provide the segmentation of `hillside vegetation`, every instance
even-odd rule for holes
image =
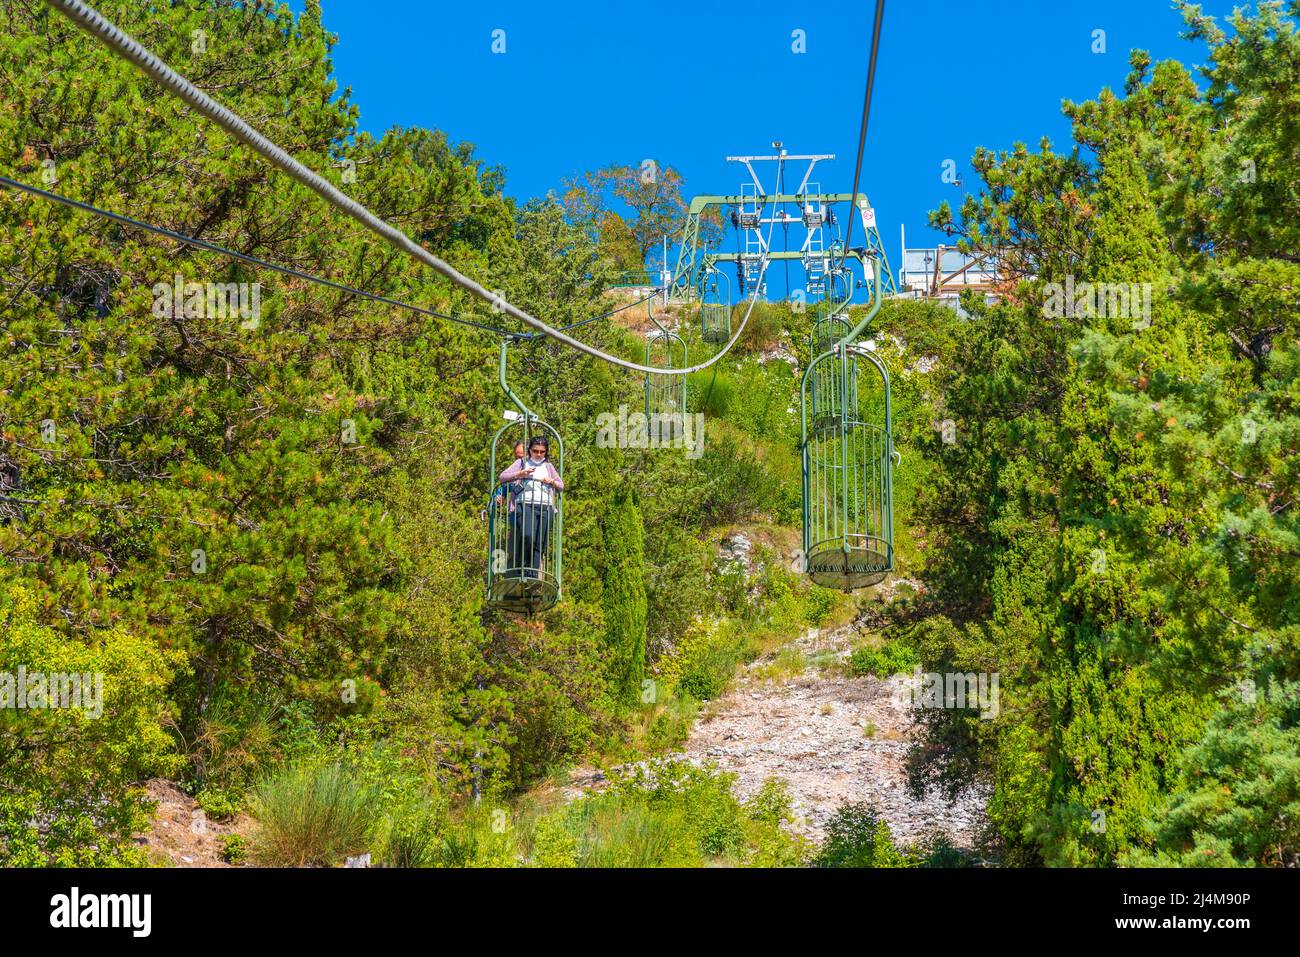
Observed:
[[[390,865],[906,865],[959,863],[953,848],[897,848],[872,808],[846,807],[818,849],[791,834],[789,797],[779,780],[742,802],[725,774],[679,762],[640,764],[683,743],[703,701],[719,697],[739,666],[813,628],[870,613],[881,634],[858,669],[998,673],[1003,697],[997,718],[962,709],[928,709],[909,767],[913,788],[990,788],[987,858],[1011,865],[1296,864],[1300,848],[1300,551],[1296,513],[1300,432],[1300,5],[1264,4],[1225,31],[1187,6],[1192,37],[1210,47],[1204,79],[1136,52],[1125,91],[1066,106],[1080,147],[978,154],[982,191],[933,220],[975,250],[1001,250],[1014,277],[999,304],[887,301],[872,335],[893,376],[900,567],[924,589],[887,607],[813,586],[791,566],[800,517],[799,374],[808,361],[809,312],[760,302],[735,355],[687,380],[688,408],[706,413],[705,454],[599,447],[598,417],[643,402],[642,380],[544,339],[511,348],[510,382],[565,439],[564,601],[532,620],[484,611],[490,440],[503,410],[493,335],[302,282],[8,190],[0,191],[0,623],[0,671],[102,673],[102,717],[69,710],[0,710],[0,860],[11,865],[148,863],[131,836],[148,827],[147,779],[179,781],[212,819],[251,814],[259,826],[246,855],[256,863],[334,865],[361,853]],[[464,272],[556,326],[622,302],[608,290],[642,233],[548,197],[520,203],[504,195],[505,171],[435,130],[361,131],[349,91],[337,89],[317,0],[300,17],[269,3],[149,4],[104,0],[102,12],[301,160]],[[11,0],[0,7],[0,166],[21,180],[335,281],[491,325],[505,318],[369,236],[33,0]],[[180,282],[260,283],[260,319],[159,315],[156,287]],[[1053,283],[1151,286],[1145,320],[1053,305]],[[582,328],[583,340],[631,359],[644,356],[642,308]],[[606,790],[566,804],[548,786],[579,761],[624,766]],[[741,527],[767,543],[754,577],[718,557],[720,538]],[[694,355],[707,355],[690,307],[679,311]]]

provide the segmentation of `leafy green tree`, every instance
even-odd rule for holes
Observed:
[[[34,597],[26,588],[12,587],[0,602],[0,696],[6,699],[0,711],[0,767],[4,767],[4,785],[0,792],[0,859],[12,866],[118,866],[144,863],[131,835],[148,825],[150,806],[141,782],[152,775],[174,773],[178,765],[165,730],[164,691],[175,670],[184,666],[182,657],[117,627],[103,631],[94,646],[70,639],[37,622]]]
[[[933,717],[927,754],[950,768],[984,767],[995,788],[989,810],[1013,861],[1100,865],[1148,853],[1183,853],[1195,841],[1185,823],[1205,775],[1218,776],[1230,794],[1249,793],[1212,747],[1195,745],[1225,719],[1212,716],[1227,688],[1294,677],[1295,564],[1292,452],[1296,447],[1293,390],[1295,361],[1295,265],[1276,243],[1294,221],[1295,164],[1285,159],[1292,140],[1296,31],[1278,3],[1264,3],[1255,14],[1237,13],[1230,37],[1192,5],[1182,4],[1191,35],[1210,44],[1209,91],[1202,93],[1179,63],[1158,64],[1136,51],[1124,99],[1108,91],[1087,104],[1066,103],[1080,147],[1064,158],[1050,149],[976,155],[985,190],[965,203],[959,225],[945,207],[934,216],[970,249],[1002,252],[1015,283],[998,306],[967,302],[974,320],[953,358],[944,401],[961,437],[955,446],[930,452],[935,482],[919,503],[941,546],[927,573],[934,589],[957,585],[939,604],[954,626],[936,631],[927,654],[957,668],[999,670],[1003,676],[1003,717],[984,729],[958,714]],[[1150,308],[1136,313],[1058,306],[1066,282],[1150,289]],[[1266,855],[1222,818],[1211,827],[1219,857],[1273,864],[1287,859],[1289,835]],[[1275,762],[1292,746],[1284,733],[1268,738]]]

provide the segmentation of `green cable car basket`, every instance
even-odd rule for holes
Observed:
[[[714,277],[712,290],[713,294],[718,294],[717,277],[721,276],[727,285],[725,301],[707,302],[702,292],[700,310],[701,336],[705,342],[714,345],[726,344],[732,336],[732,308],[730,302],[730,279],[716,269],[712,271]]]
[[[845,403],[843,389],[847,387],[847,405],[854,409],[858,404],[857,380],[856,369],[846,378],[839,367],[814,363],[810,369],[809,382],[811,426],[814,432],[838,424]],[[816,320],[810,340],[810,356],[817,357],[833,350],[836,344],[850,334],[851,326],[845,313],[829,313]]]
[[[647,373],[644,382],[646,416],[681,415],[686,414],[686,376],[679,374],[663,374]],[[649,317],[656,328],[647,334],[645,366],[668,368],[684,368],[687,364],[687,345],[682,337],[662,326],[654,316],[653,303],[647,301]]]
[[[506,345],[502,342],[499,380],[508,397],[519,407],[520,416],[501,427],[493,436],[489,459],[487,598],[487,607],[531,616],[555,606],[562,596],[563,562],[563,492],[552,489],[547,497],[537,488],[528,488],[528,482],[503,484],[499,476],[515,461],[514,446],[522,441],[526,452],[534,438],[546,436],[550,449],[548,457],[563,478],[564,460],[563,441],[556,430],[532,414],[506,383]]]
[[[893,447],[890,383],[887,367],[877,354],[854,341],[880,309],[879,264],[877,260],[874,302],[866,317],[853,328],[831,302],[815,323],[811,339],[813,358],[804,374],[801,386],[802,423],[803,553],[806,572],[817,584],[849,591],[880,583],[894,567],[893,504],[893,469],[899,458]]]

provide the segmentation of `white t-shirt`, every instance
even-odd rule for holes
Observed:
[[[534,506],[545,505],[553,508],[555,504],[555,488],[541,481],[542,478],[559,479],[558,473],[549,461],[535,465],[531,460],[525,459],[522,465],[534,467],[534,471],[530,477],[519,479],[521,489],[516,499],[516,504]]]

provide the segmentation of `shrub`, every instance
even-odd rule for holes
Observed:
[[[671,815],[656,812],[640,802],[606,800],[595,804],[585,822],[578,848],[577,861],[579,866],[597,868],[638,868],[699,865],[698,855],[682,822]]]
[[[898,673],[910,673],[919,661],[919,657],[913,648],[897,640],[887,642],[879,648],[867,646],[856,649],[850,658],[850,672],[856,676],[873,675],[880,678],[885,678]]]
[[[248,857],[249,846],[247,839],[238,834],[226,834],[219,836],[218,840],[221,845],[220,857],[225,862],[234,866],[244,865]]]
[[[646,652],[647,602],[644,568],[644,529],[635,489],[616,492],[602,522],[606,559],[604,597],[606,632],[605,640],[609,651],[611,682],[615,697],[630,704],[638,699],[644,674]]]
[[[770,778],[763,783],[760,789],[747,803],[746,807],[748,815],[753,820],[776,824],[790,821],[792,817],[792,800],[787,783],[779,778]]]
[[[340,764],[293,764],[262,783],[252,799],[252,810],[260,825],[253,851],[257,863],[269,866],[338,866],[347,856],[359,854],[366,850],[376,828],[378,812],[374,790],[363,785]]]
[[[688,392],[688,408],[702,412],[709,418],[725,418],[732,404],[735,388],[733,381],[715,366],[711,368],[693,373],[687,376]]]
[[[846,804],[839,808],[828,823],[826,837],[813,862],[814,866],[832,868],[893,868],[914,866],[914,862],[894,846],[888,824],[868,804],[858,802]]]
[[[441,867],[513,867],[523,863],[524,857],[519,846],[520,835],[509,812],[496,795],[485,794],[482,799],[466,808],[462,813],[448,823],[436,848],[432,864]]]
[[[738,665],[755,657],[757,649],[750,635],[728,624],[712,627],[697,634],[671,666],[679,674],[677,690],[700,700],[710,700],[722,694],[730,682]]]
[[[578,863],[578,839],[565,825],[565,820],[560,814],[542,818],[537,824],[533,836],[533,847],[530,864],[537,867],[560,868],[576,867]]]
[[[274,753],[276,731],[275,708],[271,703],[239,700],[231,692],[221,692],[213,699],[197,720],[197,728],[193,742],[189,749],[193,768],[194,783],[204,791],[241,793],[269,761]],[[204,809],[214,816],[222,816],[209,809]]]
[[[151,807],[139,782],[155,774],[174,774],[181,766],[164,729],[166,685],[180,664],[180,657],[118,627],[97,632],[93,644],[67,638],[37,622],[35,605],[25,590],[17,587],[0,594],[0,668],[5,677],[0,694],[9,700],[0,711],[0,747],[3,781],[0,791],[0,863],[9,866],[71,866],[94,867],[141,864],[143,859],[130,836],[148,827]],[[14,677],[21,667],[27,673],[26,708],[16,709]],[[33,679],[38,678],[42,702],[56,686],[60,707],[37,706]],[[78,688],[63,680],[56,675],[78,676]]]
[[[839,601],[839,596],[834,590],[815,585],[809,588],[805,600],[805,615],[807,623],[814,626],[824,625],[830,617]]]
[[[201,791],[196,796],[196,802],[208,817],[218,820],[225,820],[234,817],[240,809],[240,801],[228,792],[218,789],[208,788]]]
[[[741,352],[755,353],[771,349],[778,343],[788,314],[788,310],[774,303],[756,302],[753,306],[743,332],[737,344],[737,349]],[[740,322],[745,319],[745,312],[749,308],[747,303],[742,302],[733,306],[732,325],[733,330],[739,327]]]
[[[708,646],[689,663],[680,680],[679,689],[701,700],[710,700],[722,694],[733,676],[737,661],[736,657],[730,648],[716,644]]]
[[[430,802],[420,802],[394,814],[388,821],[388,832],[381,860],[385,866],[400,868],[431,867],[436,860],[440,836],[441,816],[437,807]]]
[[[969,852],[954,845],[946,834],[940,831],[936,831],[929,834],[916,845],[909,850],[909,855],[918,860],[920,868],[959,868],[976,866],[977,861]]]
[[[758,867],[798,867],[806,865],[811,851],[810,843],[802,837],[787,832],[782,826],[794,822],[793,803],[787,784],[782,780],[774,778],[764,782],[760,789],[744,806],[748,818],[745,864]]]

